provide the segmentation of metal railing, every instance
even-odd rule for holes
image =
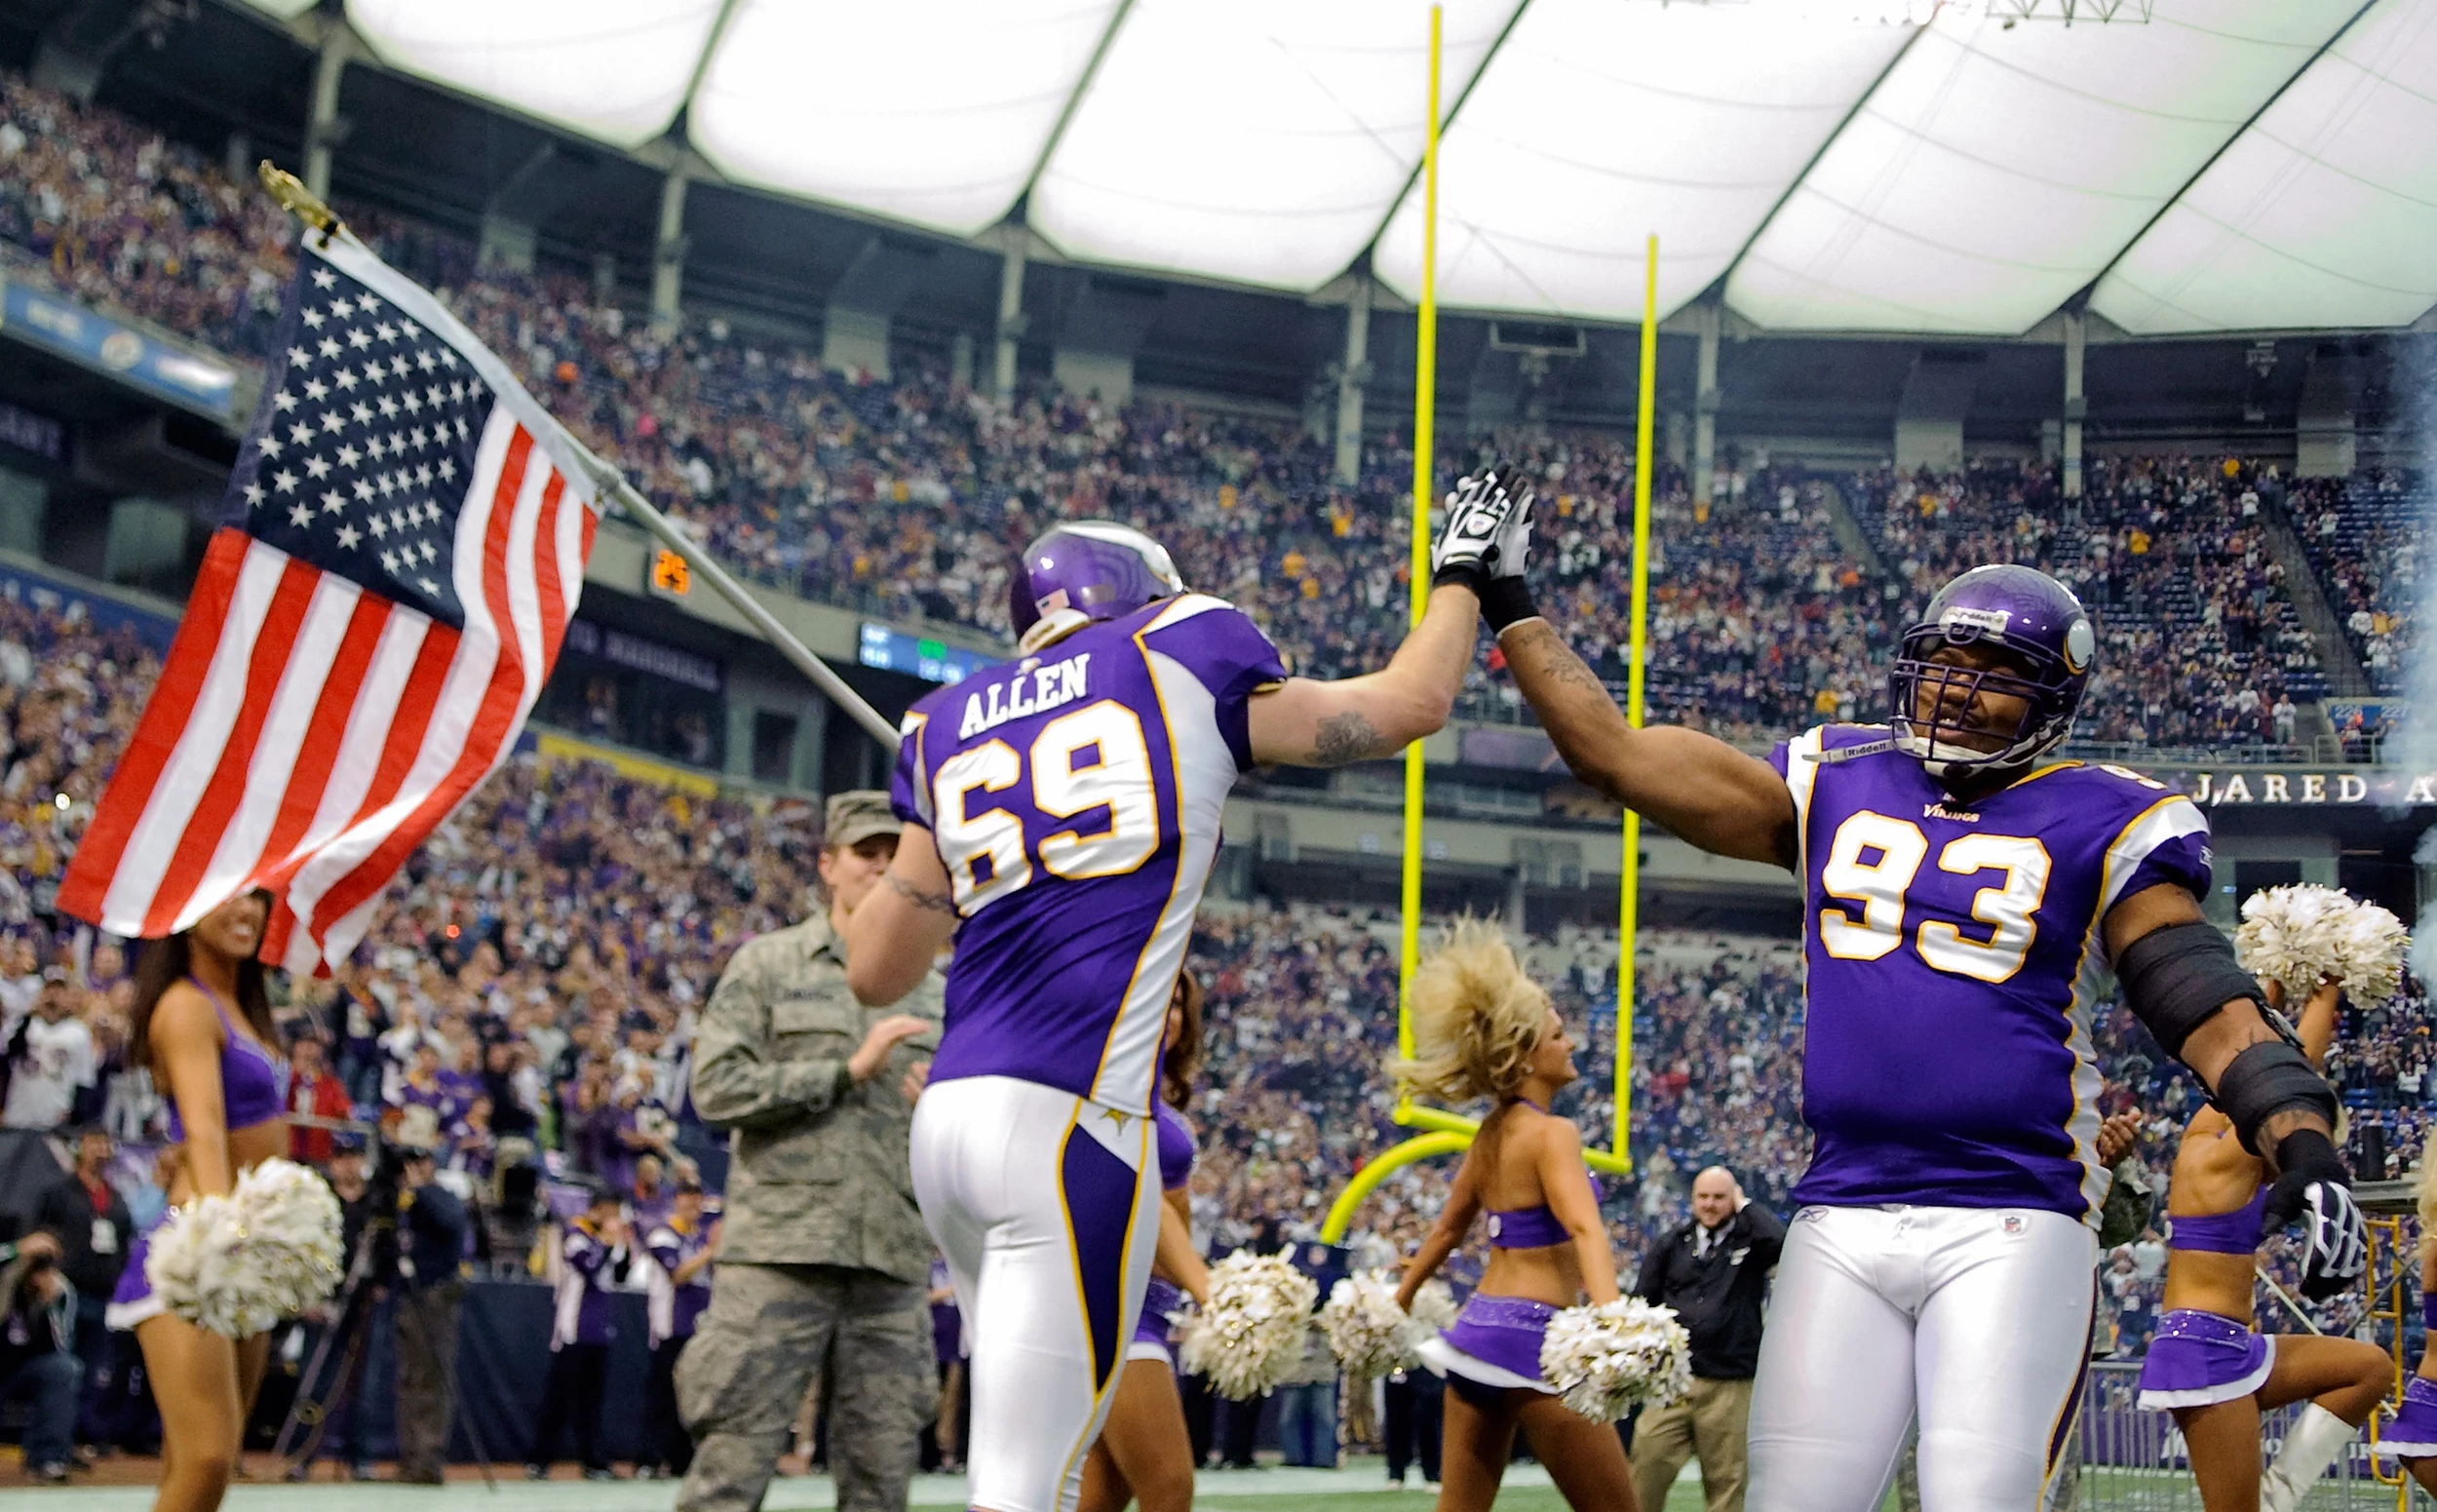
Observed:
[[[2106,1363],[2092,1366],[2079,1422],[2075,1428],[2077,1479],[2070,1499],[2054,1498],[2050,1507],[2085,1509],[2089,1512],[2200,1512],[2201,1503],[2181,1434],[2169,1414],[2138,1408],[2140,1365]],[[2379,1477],[2366,1432],[2354,1441],[2302,1501],[2303,1512],[2399,1512],[2406,1507],[2427,1508],[2433,1504],[2416,1486]],[[2263,1454],[2271,1460],[2298,1408],[2285,1408],[2264,1415]]]

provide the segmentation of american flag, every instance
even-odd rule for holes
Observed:
[[[490,353],[434,298],[343,233],[302,245],[260,404],[230,478],[225,522],[213,537],[162,676],[61,883],[59,908],[125,936],[160,936],[187,928],[224,901],[259,886],[277,899],[260,955],[296,972],[339,963],[364,936],[388,882],[414,848],[505,758],[552,667],[578,600],[598,509],[580,450]]]

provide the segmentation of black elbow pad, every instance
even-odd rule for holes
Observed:
[[[2127,946],[2114,965],[2129,1007],[2168,1052],[2180,1059],[2190,1034],[2228,1002],[2248,998],[2267,1014],[2266,998],[2256,980],[2239,965],[2230,941],[2211,924],[2197,922],[2161,927]]]
[[[2279,1039],[2253,1044],[2237,1055],[2219,1079],[2213,1100],[2232,1122],[2244,1149],[2255,1156],[2260,1155],[2259,1133],[2265,1120],[2277,1113],[2300,1108],[2320,1113],[2333,1130],[2340,1112],[2340,1100],[2321,1074],[2311,1066],[2301,1050]]]

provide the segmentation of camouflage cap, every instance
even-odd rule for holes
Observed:
[[[875,790],[853,790],[832,795],[828,798],[825,813],[824,844],[831,846],[853,846],[868,838],[883,834],[893,836],[902,833],[903,825],[892,810],[888,794]]]

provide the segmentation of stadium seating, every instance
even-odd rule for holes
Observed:
[[[2314,482],[2297,490],[2288,510],[2335,615],[2342,625],[2376,694],[2391,697],[2407,694],[2407,670],[2418,642],[2411,620],[2419,588],[2419,547],[2431,501],[2425,481],[2399,470],[2381,469],[2359,473],[2341,483]]]
[[[1348,487],[1299,427],[1143,403],[1119,411],[1037,386],[1005,406],[918,368],[886,383],[822,369],[813,351],[699,319],[660,333],[565,276],[482,270],[464,240],[356,206],[350,219],[405,271],[431,284],[584,436],[750,575],[877,613],[1005,629],[1005,546],[1062,517],[1118,515],[1159,532],[1198,586],[1245,601],[1299,668],[1325,676],[1377,665],[1405,625],[1408,456],[1375,444]],[[2032,561],[2075,584],[2103,619],[2106,662],[2084,735],[2132,749],[2258,753],[2286,742],[2278,703],[2319,697],[2325,681],[2250,510],[2267,470],[2234,461],[2102,461],[2076,504],[2038,464],[1980,465],[1953,478],[1753,471],[1709,511],[1671,468],[1655,478],[1650,714],[1760,743],[1822,717],[1872,717],[1892,635],[1946,575],[1982,560]],[[367,1110],[398,1098],[401,1055],[433,1038],[463,1100],[502,1085],[529,1104],[544,1144],[578,1169],[615,1158],[610,1134],[676,1097],[689,1017],[735,944],[812,909],[811,810],[684,796],[584,763],[518,759],[413,861],[355,966],[329,989],[301,984],[290,1012],[330,1036]],[[1192,954],[1213,994],[1196,1219],[1223,1243],[1267,1217],[1307,1221],[1396,1130],[1388,1118],[1396,976],[1389,924],[1346,911],[1262,908],[1208,912]],[[75,297],[141,316],[243,357],[266,352],[287,272],[285,217],[197,155],[118,118],[0,74],[0,237]],[[1656,937],[1639,975],[1633,1129],[1643,1179],[1609,1208],[1627,1254],[1681,1218],[1692,1172],[1715,1159],[1736,1168],[1756,1196],[1781,1200],[1808,1156],[1797,1107],[1802,1010],[1799,969],[1771,941]],[[47,911],[66,855],[158,670],[149,650],[30,606],[0,602],[0,987],[59,961],[91,987],[86,1011],[124,1071],[124,959],[72,953]],[[1631,458],[1613,436],[1485,438],[1541,483],[1541,596],[1598,668],[1622,681],[1630,565]],[[2340,490],[2296,489],[2292,509],[2314,564],[2383,691],[2408,657],[2418,485],[2379,473]],[[1592,1143],[1606,1143],[1614,1048],[1613,937],[1572,932],[1531,943],[1532,961],[1590,1046],[1570,1105]],[[2346,1040],[2340,1073],[2358,1113],[2415,1138],[2436,1088],[2418,1004]],[[2105,1027],[2110,1101],[2153,1115],[2144,1153],[2159,1166],[2197,1093],[2118,1011]],[[1441,1174],[1417,1169],[1386,1186],[1362,1220],[1373,1251],[1412,1237],[1434,1209]],[[1477,671],[1466,708],[1486,717],[1522,717],[1504,679]],[[507,1045],[501,1083],[458,1066],[459,1045]],[[1853,559],[1837,543],[1836,512],[1848,509],[1881,562]],[[111,1105],[140,1130],[149,1109],[132,1087]],[[465,1129],[465,1159],[485,1159],[479,1129]]]
[[[1010,406],[975,395],[909,362],[893,383],[824,370],[814,350],[698,318],[660,332],[566,275],[479,268],[473,244],[429,226],[351,204],[349,221],[401,268],[436,288],[571,426],[749,575],[878,614],[1004,630],[1006,548],[1062,517],[1115,515],[1160,533],[1196,586],[1243,601],[1301,671],[1327,676],[1376,666],[1405,625],[1408,454],[1388,440],[1368,448],[1354,486],[1332,483],[1330,454],[1298,426],[1141,403],[1119,411],[1035,385]],[[2247,507],[2266,470],[2221,459],[2098,460],[2083,501],[2064,501],[2049,466],[1977,466],[1954,478],[1851,477],[1837,485],[1887,565],[1846,559],[1831,527],[1830,484],[1797,474],[1738,476],[1718,512],[1696,510],[1676,469],[1656,478],[1650,714],[1761,744],[1822,717],[1875,717],[1887,640],[1943,577],[1980,560],[2030,560],[2082,586],[2107,625],[2104,662],[2080,737],[2135,753],[2248,756],[2291,741],[2279,703],[2317,698],[2325,678]],[[0,239],[38,258],[73,295],[146,317],[243,356],[265,352],[287,269],[288,224],[259,193],[228,181],[197,152],[15,77],[0,76]],[[1477,446],[1529,468],[1544,489],[1544,596],[1597,666],[1621,682],[1629,592],[1630,455],[1614,436],[1483,437]],[[2366,593],[2380,668],[2398,666],[2408,642],[2395,594]],[[1510,687],[1481,671],[1464,703],[1474,717],[1520,717]],[[2376,484],[2345,508],[2366,531],[2372,501],[2396,497]]]

